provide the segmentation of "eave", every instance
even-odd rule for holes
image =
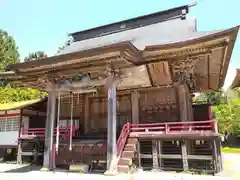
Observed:
[[[45,77],[45,80],[48,75],[61,76],[71,76],[79,74],[83,74],[92,73],[95,78],[100,77],[107,68],[119,69],[123,72],[125,80],[132,77],[130,77],[124,73],[125,69],[135,69],[141,66],[145,69],[147,68],[148,73],[143,75],[146,71],[144,71],[135,77],[135,81],[140,76],[144,76],[144,83],[139,87],[154,86],[159,86],[171,84],[171,79],[167,82],[153,82],[153,74],[148,70],[150,65],[154,63],[157,66],[165,66],[164,63],[167,62],[167,66],[173,64],[178,61],[198,59],[194,65],[197,66],[197,81],[199,91],[212,89],[215,90],[222,87],[226,74],[233,47],[235,42],[239,27],[238,26],[233,28],[215,33],[192,39],[184,40],[186,41],[157,45],[148,45],[142,50],[137,49],[130,41],[123,42],[111,45],[68,54],[61,55],[24,63],[9,66],[9,69],[15,72],[17,76],[22,83],[26,83],[31,86],[35,84],[38,88]],[[156,77],[160,77],[158,74]]]

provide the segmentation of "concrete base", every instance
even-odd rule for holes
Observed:
[[[104,175],[109,176],[115,176],[119,173],[116,171],[106,171],[105,170]]]
[[[52,170],[48,168],[44,168],[44,167],[40,169],[40,171],[44,172],[48,172]]]
[[[85,164],[73,164],[75,165],[70,165],[69,167],[69,171],[72,172],[87,173],[88,173],[89,169],[89,165]]]

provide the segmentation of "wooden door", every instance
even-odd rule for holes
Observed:
[[[179,121],[179,111],[176,92],[175,88],[159,88],[161,89],[144,91],[139,93],[139,122],[142,123],[146,123],[165,122],[170,122]]]
[[[107,128],[108,110],[108,104],[107,97],[93,97],[89,99],[89,121],[90,131],[95,132],[107,132]],[[117,98],[116,106],[117,116],[117,130],[121,129],[124,124],[132,121],[131,112],[131,98],[129,94],[125,95],[118,95]]]

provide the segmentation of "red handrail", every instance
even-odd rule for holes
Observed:
[[[120,156],[122,152],[125,145],[125,144],[130,132],[130,124],[128,123],[126,123],[123,127],[120,135],[117,142],[117,156]]]
[[[45,137],[45,128],[29,128],[27,129],[21,129],[20,136],[20,137],[23,136],[32,136],[41,137]],[[63,137],[64,141],[65,140],[70,136],[70,130],[71,126],[70,126],[63,128],[59,128],[59,135]],[[53,134],[55,137],[57,133],[57,128],[55,128]],[[72,126],[73,130],[73,136],[75,132],[75,126]]]
[[[117,155],[120,156],[122,152],[128,137],[129,136],[131,132],[139,132],[137,133],[146,132],[159,132],[163,134],[171,134],[192,133],[196,133],[204,131],[211,131],[217,133],[217,129],[216,120],[207,120],[209,121],[205,121],[177,122],[158,123],[138,124],[132,124],[128,123],[123,126],[122,130],[117,142]]]

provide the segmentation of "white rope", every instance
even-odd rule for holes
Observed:
[[[58,92],[58,107],[57,122],[57,128],[56,143],[56,151],[58,155],[59,143],[59,132],[60,118],[60,99],[61,101],[60,97],[61,99],[60,94],[60,89]]]
[[[72,140],[73,126],[72,128],[73,124],[73,95],[71,92],[71,108],[70,123],[70,144],[69,149],[71,152],[72,148]]]

